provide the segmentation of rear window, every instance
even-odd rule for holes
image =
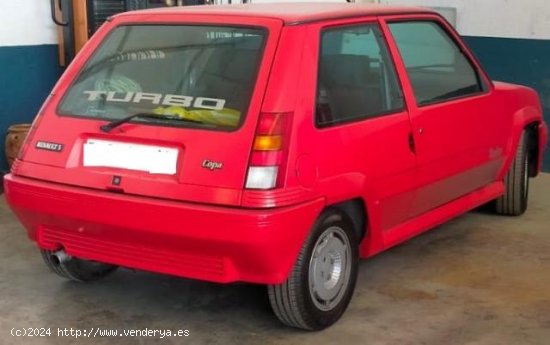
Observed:
[[[222,129],[230,130],[238,127],[242,122],[248,107],[262,56],[266,30],[254,28],[184,25],[132,25],[119,27],[113,30],[86,64],[66,94],[58,109],[58,114],[108,120],[116,120],[136,114],[155,115],[135,118],[136,122],[149,122],[162,125]]]

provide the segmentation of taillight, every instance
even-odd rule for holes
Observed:
[[[272,189],[280,185],[282,177],[280,173],[284,171],[286,160],[291,117],[291,113],[262,113],[260,116],[254,140],[253,147],[246,182],[246,189],[259,189],[263,190]]]

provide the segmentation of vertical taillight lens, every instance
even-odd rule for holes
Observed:
[[[254,140],[252,153],[248,170],[246,184],[246,189],[257,189],[264,190],[276,188],[281,182],[281,178],[280,174],[285,167],[291,117],[291,113],[262,113],[260,116]]]

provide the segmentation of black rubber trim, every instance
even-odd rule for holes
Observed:
[[[364,12],[353,14],[337,16],[331,16],[329,15],[317,18],[307,19],[290,22],[284,22],[286,26],[295,26],[299,25],[315,23],[327,21],[347,19],[351,19],[367,17],[382,17],[387,16],[416,15],[432,15],[437,14],[436,12],[426,11],[402,11],[404,12],[382,13],[378,13],[374,14],[366,12]]]
[[[0,171],[0,194],[1,196],[4,192],[4,177],[7,173],[8,172],[4,172]]]

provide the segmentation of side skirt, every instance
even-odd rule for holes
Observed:
[[[388,231],[383,234],[383,250],[390,248],[431,229],[497,198],[505,192],[504,181],[497,181],[464,196],[399,225]]]

